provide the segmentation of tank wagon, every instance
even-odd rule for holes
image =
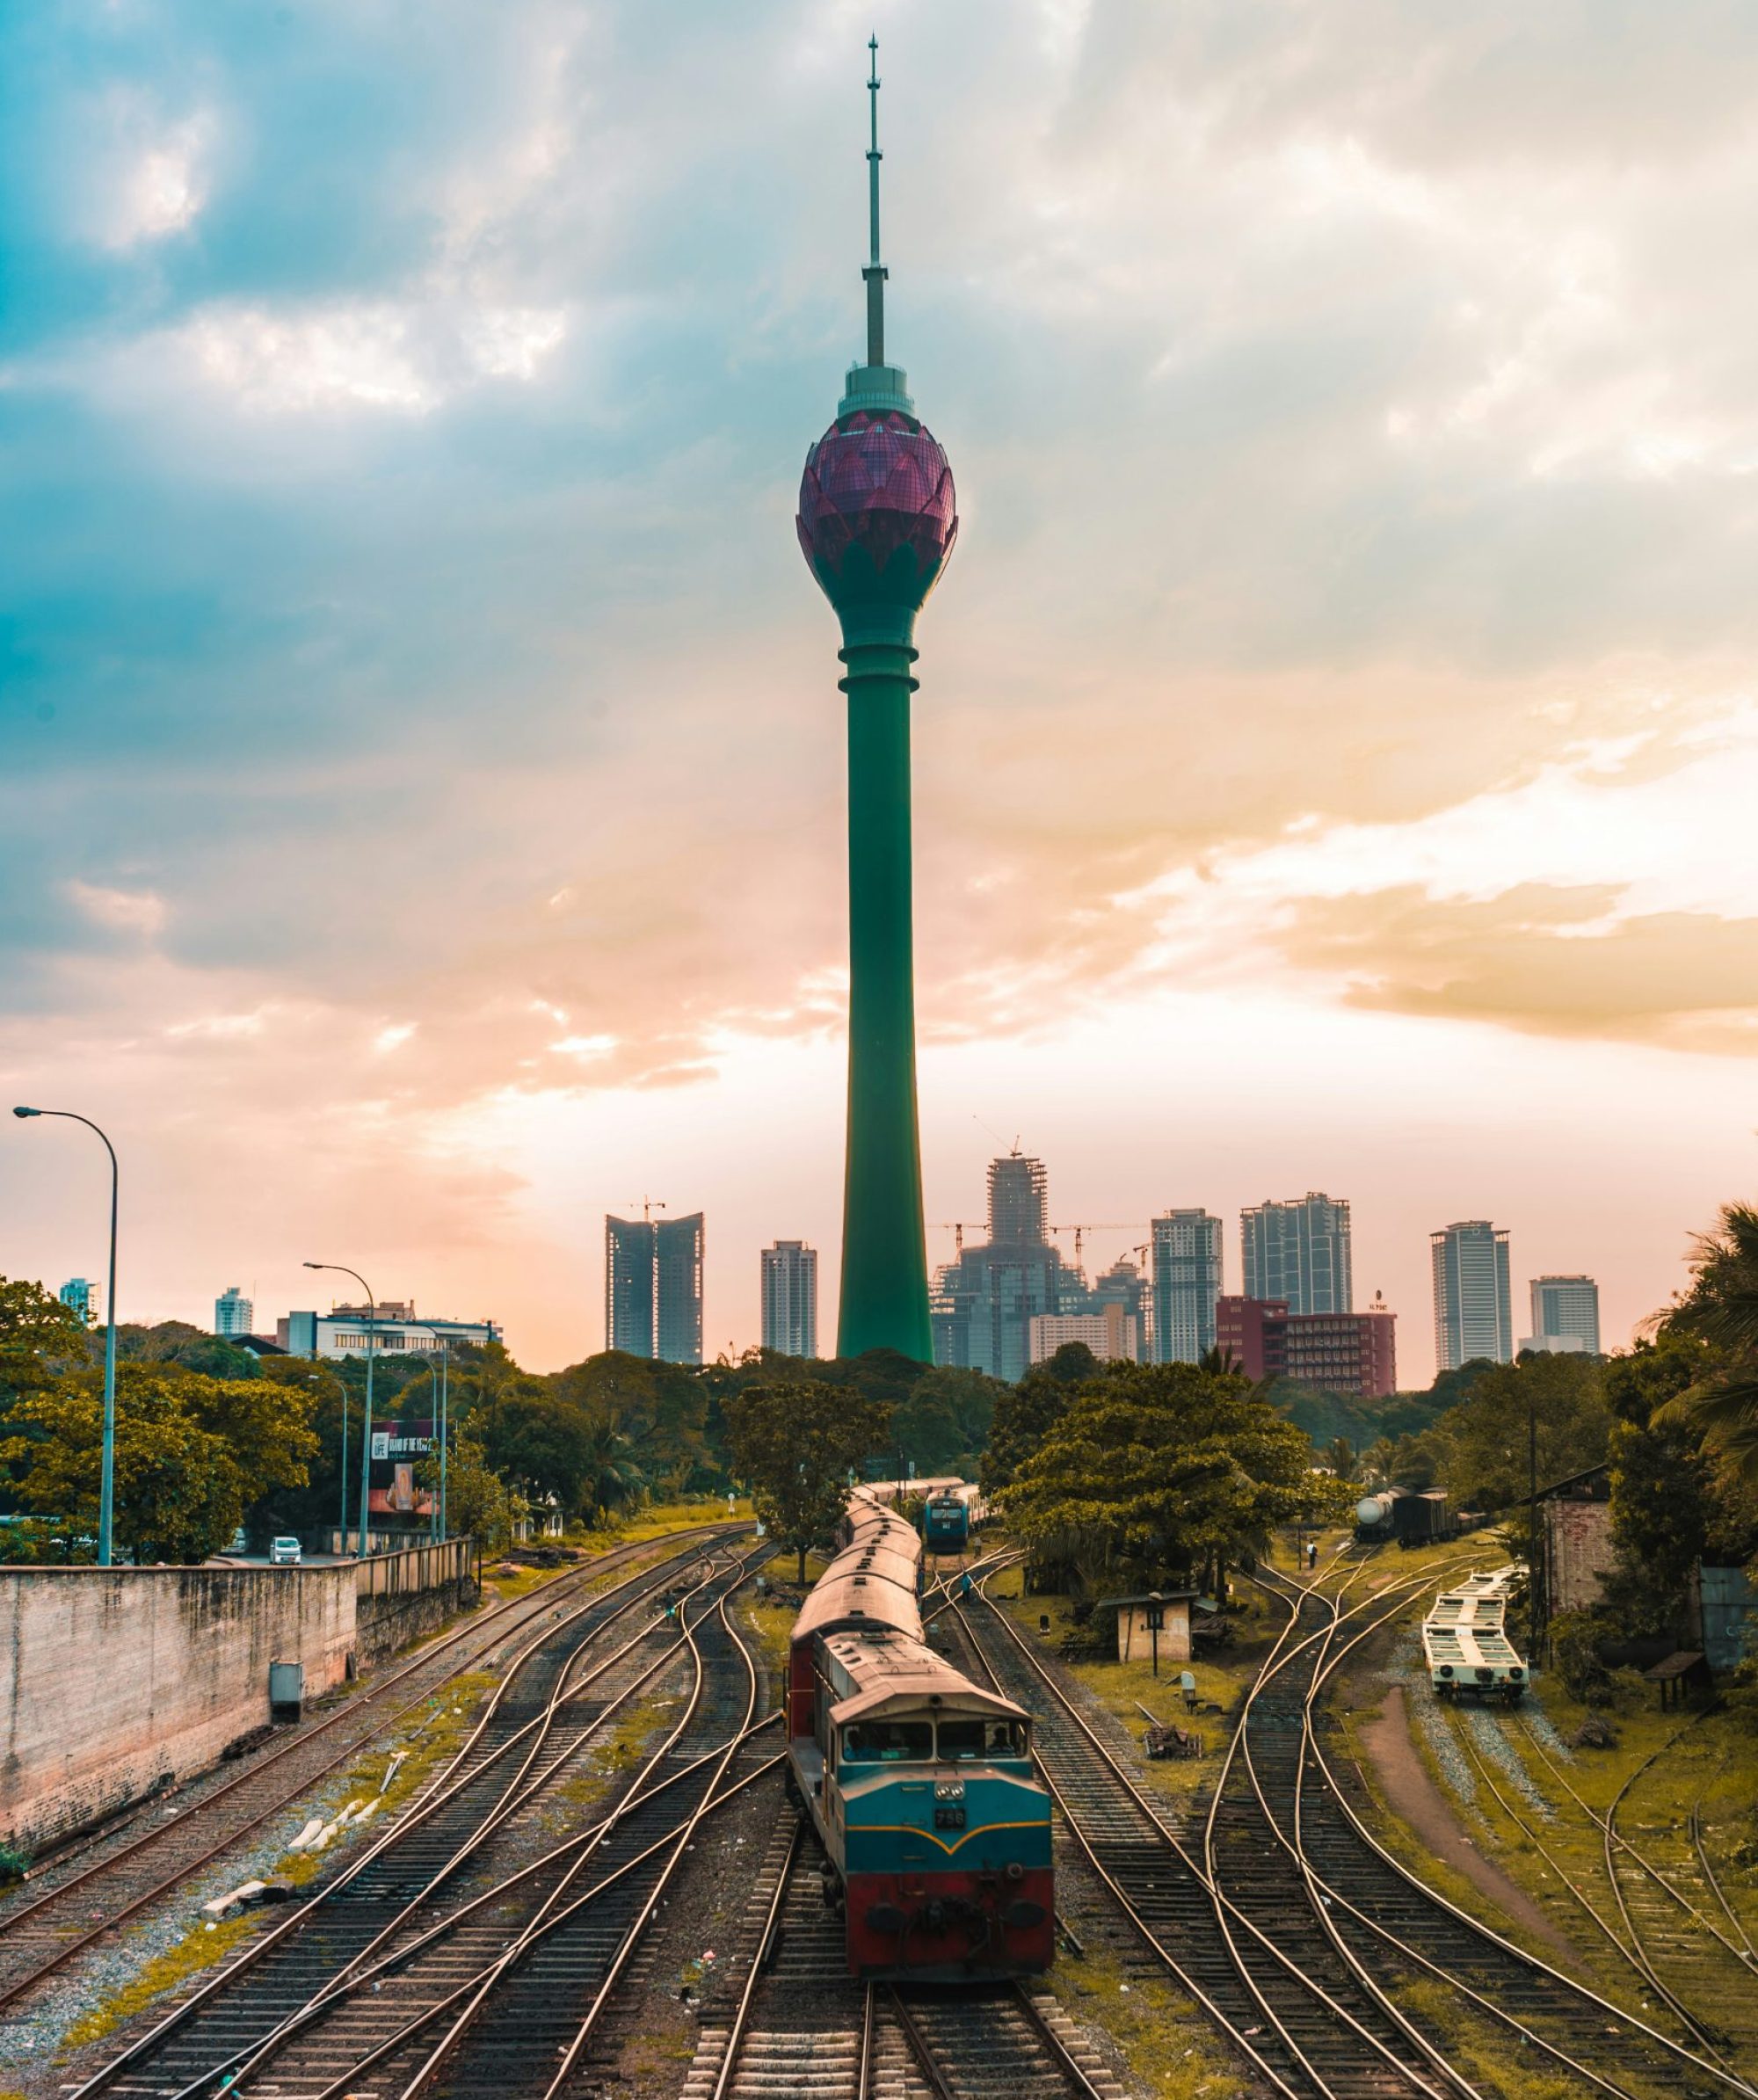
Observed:
[[[803,1605],[791,1637],[787,1712],[790,1769],[828,1861],[831,1893],[843,1907],[849,1973],[947,1982],[1041,1973],[1054,1958],[1054,1904],[1050,1796],[1030,1763],[1029,1716],[1013,1702],[976,1685],[925,1644],[918,1595],[922,1543],[909,1523],[860,1490],[850,1497],[846,1543]]]
[[[1458,1537],[1460,1526],[1449,1515],[1445,1493],[1439,1491],[1413,1491],[1393,1486],[1378,1488],[1363,1496],[1357,1504],[1355,1538],[1360,1544],[1393,1543],[1408,1549]]]
[[[1522,1700],[1529,1681],[1526,1668],[1504,1631],[1504,1619],[1510,1589],[1517,1571],[1511,1566],[1490,1573],[1474,1574],[1455,1588],[1438,1594],[1423,1624],[1424,1652],[1433,1687],[1441,1698],[1472,1697],[1513,1704]]]
[[[970,1504],[956,1491],[929,1494],[923,1506],[922,1535],[925,1551],[929,1553],[963,1553],[968,1543],[970,1520]]]

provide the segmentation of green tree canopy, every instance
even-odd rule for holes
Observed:
[[[1529,1485],[1529,1428],[1536,1419],[1537,1483],[1541,1487],[1604,1460],[1611,1418],[1601,1367],[1593,1358],[1570,1353],[1527,1354],[1515,1363],[1495,1365],[1475,1379],[1464,1399],[1436,1425],[1446,1453],[1442,1479],[1457,1506],[1501,1510],[1525,1501]]]
[[[274,1488],[301,1484],[317,1441],[308,1425],[314,1401],[265,1380],[217,1381],[182,1369],[119,1365],[115,1474],[115,1535],[138,1562],[198,1563],[226,1544],[251,1501]],[[95,1534],[98,1512],[102,1433],[102,1389],[96,1377],[84,1372],[20,1398],[11,1412],[0,1457],[17,1469],[16,1498],[32,1511],[76,1519]]]
[[[1102,1369],[1091,1349],[1083,1342],[1064,1344],[1045,1362],[1031,1368],[1018,1385],[1002,1390],[996,1399],[988,1447],[982,1462],[981,1479],[985,1490],[992,1495],[1011,1484],[1069,1406],[1071,1391],[1100,1377]]]
[[[1711,1361],[1702,1377],[1667,1405],[1667,1421],[1687,1428],[1724,1457],[1746,1483],[1758,1487],[1758,1207],[1733,1203],[1723,1208],[1717,1229],[1699,1239],[1695,1254],[1692,1286],[1667,1317],[1667,1327],[1703,1342]]]
[[[0,1416],[17,1396],[41,1390],[69,1367],[85,1361],[87,1333],[75,1312],[36,1283],[0,1278]]]
[[[1227,1559],[1262,1550],[1277,1525],[1340,1515],[1352,1499],[1348,1488],[1312,1469],[1311,1441],[1239,1375],[1180,1363],[1156,1367],[1117,1362],[1077,1387],[1060,1389],[1061,1410],[1001,1498],[1008,1521],[1035,1560],[1060,1564],[1086,1589],[1199,1579],[1218,1588]]]
[[[756,1386],[727,1399],[724,1405],[735,1468],[750,1490],[759,1515],[780,1545],[798,1555],[798,1580],[804,1582],[806,1551],[832,1536],[845,1506],[848,1478],[873,1451],[885,1448],[890,1428],[890,1410],[883,1402],[824,1380],[805,1378]]]

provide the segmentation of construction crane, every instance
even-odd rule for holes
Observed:
[[[954,1233],[955,1253],[962,1253],[963,1247],[963,1236],[967,1227],[963,1222],[933,1222],[927,1229],[950,1231]]]
[[[1074,1252],[1077,1263],[1081,1260],[1085,1233],[1095,1231],[1108,1232],[1112,1231],[1132,1232],[1139,1229],[1140,1220],[1136,1221],[1086,1223],[1069,1225],[1050,1225],[1046,1229],[1052,1234],[1072,1232],[1074,1236]],[[1130,1251],[1145,1253],[1145,1246],[1138,1246]]]

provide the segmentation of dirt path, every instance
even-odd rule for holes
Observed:
[[[1541,1940],[1572,1968],[1580,1967],[1580,1952],[1560,1933],[1533,1899],[1482,1853],[1463,1828],[1449,1802],[1434,1782],[1411,1740],[1404,1688],[1395,1683],[1390,1687],[1381,1709],[1361,1725],[1361,1740],[1371,1760],[1382,1791],[1391,1812],[1410,1828],[1435,1858],[1465,1877],[1504,1914]]]

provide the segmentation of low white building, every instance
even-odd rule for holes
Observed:
[[[1028,1333],[1028,1362],[1033,1364],[1048,1361],[1061,1346],[1083,1342],[1100,1361],[1140,1361],[1140,1325],[1137,1316],[1114,1304],[1093,1314],[1040,1314],[1030,1317]]]
[[[374,1307],[339,1305],[326,1313],[294,1311],[278,1321],[276,1339],[290,1355],[335,1359],[365,1355],[370,1348],[376,1355],[436,1350],[463,1342],[480,1346],[501,1340],[501,1329],[492,1320],[469,1321],[417,1316],[413,1301],[384,1301]]]

